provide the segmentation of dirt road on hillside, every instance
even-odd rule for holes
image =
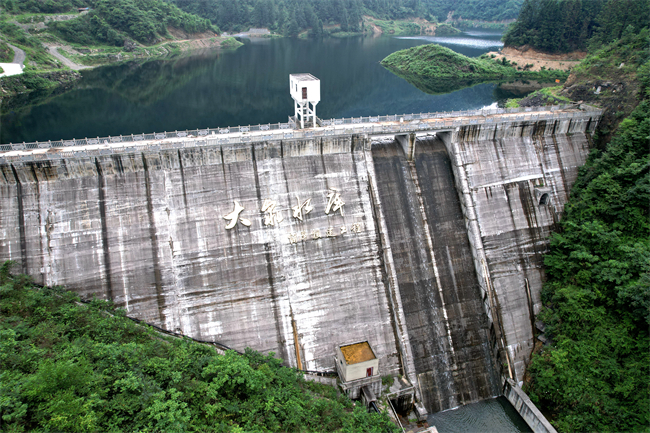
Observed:
[[[58,52],[58,48],[65,48],[60,46],[50,45],[46,45],[49,53],[59,60],[66,66],[73,70],[79,70],[83,69],[92,68],[89,66],[81,65],[74,62],[64,56]]]
[[[575,52],[563,54],[549,54],[538,52],[529,48],[519,49],[511,47],[507,47],[498,52],[491,52],[486,54],[490,55],[494,55],[496,60],[501,60],[504,56],[508,61],[516,63],[518,67],[524,68],[527,65],[531,64],[534,65],[528,69],[532,71],[540,71],[543,66],[545,69],[564,70],[568,70],[578,64],[586,56],[586,52]]]

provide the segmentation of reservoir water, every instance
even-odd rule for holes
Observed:
[[[6,113],[0,119],[0,143],[42,141],[75,138],[283,122],[293,113],[293,103],[288,92],[288,77],[290,73],[309,72],[321,79],[322,101],[317,107],[317,116],[326,118],[459,110],[478,108],[492,104],[503,97],[495,84],[483,84],[442,95],[426,94],[382,67],[378,62],[394,51],[432,42],[439,43],[466,55],[475,56],[501,47],[500,32],[472,31],[453,37],[358,37],[339,39],[331,38],[320,41],[296,39],[245,39],[246,45],[234,51],[207,50],[170,58],[145,61],[136,61],[82,71],[83,77],[72,90],[42,102]]]

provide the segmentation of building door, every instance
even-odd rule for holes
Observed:
[[[371,377],[373,374],[373,367],[369,367],[371,368],[367,368],[366,375],[366,377]]]
[[[302,99],[305,100],[307,99],[307,89],[308,88],[304,87],[302,89]]]

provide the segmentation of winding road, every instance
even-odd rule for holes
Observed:
[[[25,60],[26,56],[23,50],[12,45],[7,43],[7,44],[14,52],[14,57],[12,63],[0,63],[0,67],[4,70],[0,75],[0,77],[22,74],[24,66],[23,64]]]
[[[12,63],[0,63],[0,67],[4,70],[0,73],[0,77],[16,75],[23,73],[24,63],[26,56],[24,50],[7,43],[7,44],[14,52],[14,57]],[[61,54],[58,51],[59,46],[47,45],[48,52],[57,59],[64,65],[73,70],[79,70],[89,68],[89,66],[80,65],[72,61]]]
[[[51,45],[47,45],[48,52],[64,64],[64,65],[73,70],[79,70],[89,68],[91,67],[89,66],[80,65],[72,61],[64,56],[60,53],[58,51],[59,46]]]

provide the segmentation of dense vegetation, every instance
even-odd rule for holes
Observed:
[[[0,4],[6,11],[11,12],[49,13],[59,13],[72,11],[80,7],[86,7],[87,5],[85,0],[49,0],[45,1],[41,0],[1,0]]]
[[[617,133],[604,151],[593,151],[572,190],[571,200],[565,207],[565,216],[561,223],[561,231],[551,237],[551,251],[544,260],[549,279],[542,293],[546,307],[539,316],[546,324],[546,333],[554,343],[532,359],[529,369],[532,380],[527,389],[532,400],[557,414],[553,422],[561,431],[646,431],[650,425],[650,397],[648,381],[650,374],[650,339],[647,331],[650,320],[650,224],[648,210],[650,199],[650,156],[648,150],[648,140],[650,136],[650,99],[646,89],[646,98],[628,118],[622,122]],[[647,81],[650,76],[646,65],[644,73]]]
[[[649,32],[647,27],[634,34],[629,31],[613,42],[593,52],[574,69],[562,94],[599,104],[606,108],[596,142],[601,143],[606,138],[606,145],[592,151],[572,190],[559,231],[551,237],[551,250],[545,260],[548,281],[541,293],[545,307],[538,317],[546,324],[545,332],[553,343],[533,356],[528,371],[527,391],[536,403],[553,414],[552,422],[562,431],[646,431],[650,426],[650,337],[648,331],[650,320],[650,220],[648,206],[650,202],[650,71]],[[615,128],[622,113],[630,113],[611,137],[610,130]],[[601,34],[613,34],[610,28],[604,28]]]
[[[510,20],[516,18],[524,0],[431,0],[427,5],[427,13],[432,16],[437,17],[439,21],[443,21],[452,11],[452,19],[478,20],[493,21]]]
[[[478,20],[502,20],[515,18],[523,0],[304,0],[60,0],[0,0],[0,4],[8,13],[63,13],[76,11],[77,7],[90,7],[91,11],[84,17],[68,21],[49,23],[50,28],[67,41],[83,44],[98,44],[121,45],[127,37],[143,43],[152,43],[167,35],[167,27],[171,26],[193,33],[219,29],[241,31],[253,27],[264,27],[288,36],[295,36],[305,29],[310,29],[311,36],[320,37],[331,31],[323,28],[335,26],[333,31],[360,32],[364,30],[363,15],[369,15],[376,19],[394,20],[419,17],[434,21],[443,20],[449,17]]]
[[[533,72],[509,63],[496,61],[487,56],[482,56],[478,58],[471,58],[458,53],[448,48],[435,44],[429,44],[398,51],[388,56],[380,62],[392,72],[404,78],[412,84],[424,91],[431,94],[444,93],[483,82],[521,78],[551,81],[555,79],[566,79],[568,73],[561,71],[546,71]]]
[[[444,21],[451,11],[454,17],[482,20],[494,20],[515,19],[523,0],[331,0],[181,0],[173,0],[181,9],[206,18],[224,30],[245,30],[251,27],[265,27],[287,35],[295,35],[302,29],[312,28],[316,35],[322,31],[323,25],[340,24],[341,30],[357,32],[362,30],[362,15],[368,15],[381,19],[401,19],[419,17],[434,21]]]
[[[182,11],[172,4],[159,0],[91,0],[92,10],[82,17],[73,20],[58,22],[50,22],[49,27],[68,41],[84,44],[100,43],[114,45],[123,45],[125,38],[130,38],[143,43],[153,43],[168,35],[168,26],[181,29],[188,33],[196,33],[211,30],[218,31],[208,20]]]
[[[590,41],[596,48],[620,38],[627,34],[633,34],[650,25],[650,1],[644,0],[525,0],[517,20],[504,35],[503,39],[505,46],[517,46],[528,45],[538,50],[553,53],[587,49]]]
[[[231,351],[219,356],[213,348],[189,340],[167,337],[125,318],[123,310],[115,310],[103,300],[81,305],[76,295],[57,288],[39,288],[31,285],[25,276],[10,277],[7,262],[0,270],[0,414],[2,431],[107,431],[178,432],[183,431],[224,432],[263,431],[391,432],[397,430],[386,415],[369,414],[364,407],[356,406],[333,388],[304,380],[295,370],[281,366],[280,360],[248,350],[243,356]]]

